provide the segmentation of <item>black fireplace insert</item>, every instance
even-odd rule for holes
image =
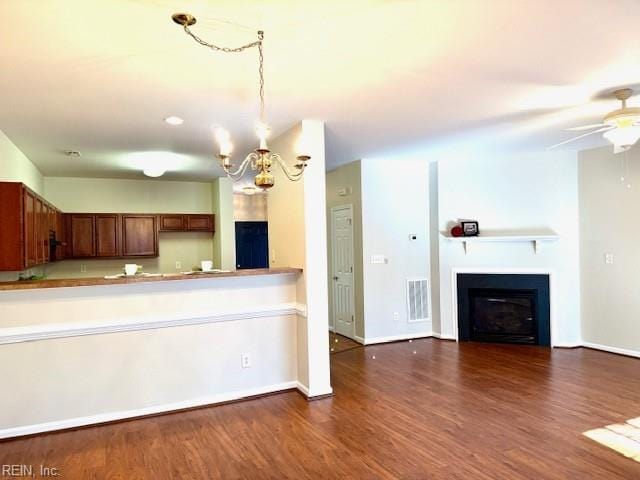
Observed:
[[[547,275],[511,274],[458,274],[458,324],[460,341],[470,341],[541,345],[550,345],[549,281]]]

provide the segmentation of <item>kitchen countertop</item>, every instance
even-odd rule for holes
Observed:
[[[288,268],[281,268],[250,269],[215,273],[181,274],[166,274],[146,276],[140,275],[129,277],[113,278],[95,277],[60,279],[49,279],[22,281],[0,282],[0,291],[23,290],[51,288],[61,288],[91,286],[108,285],[120,285],[183,280],[196,280],[220,278],[273,275],[286,274],[297,274],[302,273],[302,269],[298,268]]]

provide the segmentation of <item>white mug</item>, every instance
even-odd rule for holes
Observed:
[[[213,262],[210,260],[205,260],[201,261],[201,267],[202,271],[206,272],[207,271],[211,271],[213,268]]]
[[[132,276],[136,274],[138,270],[138,265],[136,264],[125,264],[125,274],[128,276]]]

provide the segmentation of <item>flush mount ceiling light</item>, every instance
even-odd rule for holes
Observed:
[[[73,150],[65,150],[64,153],[66,156],[73,157],[77,157],[75,158],[81,157],[81,152]]]
[[[143,171],[144,175],[154,178],[160,177],[167,171],[159,167],[148,167],[150,168],[145,168]]]
[[[173,21],[182,26],[186,34],[193,38],[199,44],[217,52],[230,53],[237,53],[254,47],[258,48],[259,64],[259,121],[256,127],[256,133],[259,139],[259,146],[243,160],[237,168],[231,162],[230,156],[232,149],[229,132],[219,127],[214,134],[219,145],[219,152],[218,157],[227,176],[236,181],[242,178],[248,167],[253,171],[257,171],[254,182],[257,187],[266,189],[272,187],[275,181],[274,176],[271,172],[272,165],[277,163],[290,181],[297,181],[302,177],[310,157],[306,152],[300,152],[296,158],[296,163],[291,167],[276,153],[271,152],[267,145],[267,138],[270,132],[270,128],[265,120],[265,115],[263,55],[263,43],[264,35],[263,31],[257,31],[258,39],[248,44],[234,48],[222,47],[206,42],[191,32],[190,27],[196,23],[196,18],[190,14],[182,13],[177,13],[172,16]],[[305,144],[301,142],[301,146]]]
[[[603,133],[603,137],[610,141],[614,146],[614,153],[620,153],[628,150],[640,140],[640,108],[627,107],[627,101],[633,94],[633,90],[628,88],[613,91],[613,95],[622,103],[621,108],[608,113],[600,124],[588,125],[570,128],[569,131],[576,131],[593,130],[555,145],[549,148],[554,148],[596,133]]]
[[[185,121],[181,118],[176,116],[171,116],[164,118],[164,120],[167,124],[174,126],[182,125]]]

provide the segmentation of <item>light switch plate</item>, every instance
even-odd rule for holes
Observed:
[[[386,264],[387,260],[385,256],[381,254],[373,254],[375,255],[371,255],[370,260],[371,264]]]
[[[610,253],[605,253],[605,264],[611,265],[614,264],[614,254]]]

